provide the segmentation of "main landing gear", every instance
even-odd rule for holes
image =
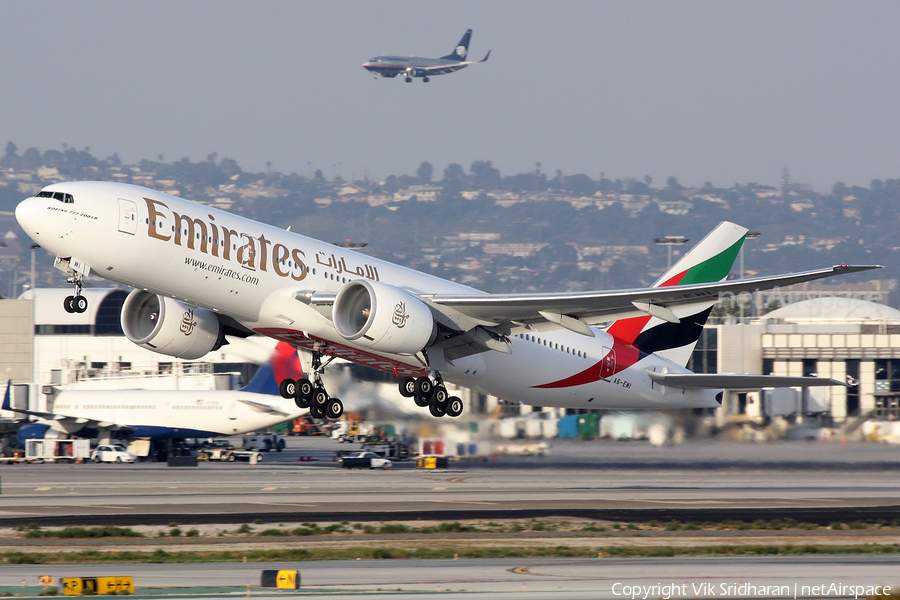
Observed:
[[[426,376],[415,378],[407,376],[402,377],[399,384],[401,396],[413,398],[417,406],[428,408],[433,417],[441,417],[445,416],[458,417],[463,413],[463,403],[459,397],[449,395],[439,373],[435,372],[434,379]]]
[[[84,313],[88,306],[88,301],[81,295],[83,284],[83,277],[79,274],[77,274],[66,281],[75,286],[75,294],[66,297],[63,303],[64,309],[69,313]]]
[[[337,419],[343,415],[344,409],[341,400],[329,397],[321,378],[324,369],[334,358],[330,357],[323,363],[322,359],[323,355],[317,351],[312,353],[312,380],[305,378],[296,381],[290,378],[280,381],[279,390],[281,396],[287,399],[293,399],[299,408],[309,408],[311,418],[320,419],[326,418]]]

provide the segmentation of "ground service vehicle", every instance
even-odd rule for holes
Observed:
[[[104,444],[97,447],[91,455],[91,461],[96,462],[134,463],[136,459],[135,455],[127,451],[124,447],[113,444]]]
[[[366,468],[373,469],[377,468],[386,469],[391,468],[392,464],[390,460],[383,458],[372,452],[361,451],[352,453],[343,457],[341,461],[343,468]]]
[[[244,436],[243,443],[243,448],[247,450],[259,450],[267,452],[273,450],[280,452],[285,448],[286,444],[282,436],[275,434],[259,434],[255,435],[249,434]]]

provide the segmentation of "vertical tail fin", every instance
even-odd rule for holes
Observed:
[[[299,358],[295,349],[285,342],[279,342],[267,363],[261,365],[252,379],[241,391],[279,396],[279,383],[285,378],[297,379],[302,378],[303,374]]]
[[[632,344],[647,353],[657,353],[676,363],[686,365],[715,302],[707,302],[674,310],[681,322],[671,323],[649,315],[618,320],[608,327],[608,333],[625,343]],[[723,221],[686,254],[651,287],[660,287],[718,282],[726,279],[737,257],[748,229],[733,223]]]
[[[468,47],[471,39],[472,29],[468,29],[465,33],[451,54],[441,57],[443,59],[464,61],[468,52]]]

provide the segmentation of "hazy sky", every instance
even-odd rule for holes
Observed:
[[[305,174],[318,167],[328,176],[381,178],[389,174],[414,174],[420,161],[431,161],[438,176],[448,164],[490,159],[505,175],[530,170],[540,161],[543,171],[616,178],[652,176],[656,186],[673,174],[685,185],[779,182],[785,165],[794,180],[827,192],[835,181],[866,185],[874,178],[900,178],[900,2],[716,2],[399,1],[153,1],[103,1],[57,2],[6,0],[0,4],[0,145],[12,139],[20,148],[59,149],[64,142],[103,157],[117,151],[126,163],[146,158],[203,160],[211,152],[236,159],[245,170],[263,170],[269,160],[277,170]],[[467,27],[474,29],[469,58],[479,59],[492,48],[490,61],[430,80],[374,79],[360,64],[378,53],[440,56],[450,52]]]

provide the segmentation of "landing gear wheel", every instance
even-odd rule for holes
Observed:
[[[325,411],[326,416],[330,419],[335,420],[340,418],[343,414],[344,408],[342,403],[339,399],[335,398],[328,399],[327,405]]]
[[[321,419],[325,418],[325,413],[323,409],[318,406],[314,404],[310,404],[309,409],[309,413],[312,418],[317,419]]]
[[[438,385],[433,389],[430,400],[430,403],[443,409],[445,409],[449,395],[446,389],[443,385]]]
[[[405,82],[409,83],[412,82],[412,78],[410,77],[406,77]]]
[[[430,399],[434,386],[433,382],[427,377],[423,376],[416,379],[415,384],[415,393],[419,396]]]
[[[84,313],[88,306],[88,302],[85,297],[79,295],[74,297],[73,308],[75,313]]]
[[[310,405],[310,400],[307,398],[302,398],[298,396],[295,396],[294,400],[297,407],[302,409],[303,408],[308,408]]]
[[[446,404],[446,414],[451,417],[457,417],[461,415],[463,411],[464,407],[462,400],[458,397],[454,396],[450,396]]]
[[[433,404],[429,404],[429,411],[433,417],[442,417],[446,414],[444,409]]]
[[[68,314],[75,313],[75,309],[74,304],[75,297],[70,295],[65,298],[63,304],[64,308]]]
[[[414,397],[415,404],[420,407],[427,407],[430,403],[429,399],[416,394]]]
[[[281,381],[279,385],[279,392],[282,397],[286,399],[290,399],[295,397],[297,387],[296,382],[292,379],[288,378]]]
[[[416,392],[416,381],[413,377],[405,376],[400,379],[399,387],[400,393],[404,397],[411,397],[415,396]]]
[[[423,83],[426,83],[430,81],[430,78],[428,77],[424,77],[423,79]]]
[[[311,406],[316,406],[324,410],[329,398],[327,393],[324,388],[318,387],[314,389],[311,398]]]
[[[312,396],[314,388],[313,384],[311,383],[309,379],[301,379],[296,382],[296,388],[295,393],[296,397],[301,398],[308,400]]]

